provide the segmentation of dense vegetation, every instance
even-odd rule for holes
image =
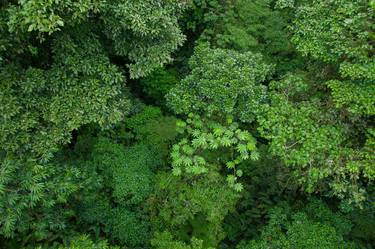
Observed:
[[[375,0],[63,0],[1,0],[0,8],[0,248],[112,249],[116,248],[141,249],[301,249],[374,248],[375,242],[375,58]]]

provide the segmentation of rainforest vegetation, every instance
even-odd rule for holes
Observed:
[[[0,248],[9,249],[301,249],[375,249],[375,15],[375,0],[0,0]]]

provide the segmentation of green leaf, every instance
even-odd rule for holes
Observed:
[[[243,190],[243,185],[240,183],[235,183],[234,186],[233,185],[235,191],[240,192]]]
[[[233,161],[228,161],[226,164],[227,168],[229,169],[233,169],[235,165]]]
[[[175,176],[180,176],[182,172],[181,170],[182,169],[178,167],[174,167],[172,170],[172,174]]]

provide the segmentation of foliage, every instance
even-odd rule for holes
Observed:
[[[187,133],[177,144],[173,145],[171,156],[172,160],[173,174],[178,176],[184,173],[195,175],[206,173],[210,170],[217,168],[217,164],[225,164],[227,169],[234,172],[227,176],[228,184],[237,191],[241,191],[243,187],[241,183],[236,183],[237,178],[242,176],[242,170],[236,170],[236,165],[247,159],[257,160],[259,156],[255,146],[256,141],[252,135],[247,131],[239,129],[238,124],[229,118],[227,120],[227,124],[221,125],[220,123],[209,120],[201,119],[199,115],[189,114],[189,118],[185,122],[181,121],[178,122],[178,127],[181,133]],[[216,158],[208,158],[204,155],[213,150],[220,150],[221,154],[226,156],[216,156]]]
[[[295,174],[301,181],[308,191],[328,192],[329,196],[335,195],[341,198],[347,198],[348,202],[360,203],[367,198],[365,191],[373,179],[373,158],[367,153],[373,150],[371,125],[366,118],[373,115],[374,99],[371,93],[374,91],[372,68],[374,63],[372,57],[373,41],[373,28],[371,24],[373,8],[367,1],[316,1],[307,2],[303,1],[296,3],[294,11],[295,16],[291,28],[293,34],[292,41],[296,46],[297,50],[306,56],[311,56],[326,73],[321,74],[320,78],[305,74],[312,79],[302,77],[288,76],[276,83],[271,83],[270,105],[264,105],[265,113],[259,116],[259,132],[272,142],[270,148],[272,153],[281,157],[286,165],[300,169]],[[332,91],[330,96],[319,84],[324,83]]]
[[[60,31],[64,25],[73,25],[88,18],[91,13],[98,12],[100,7],[103,7],[101,1],[93,0],[87,0],[78,2],[70,1],[59,2],[53,1],[34,0],[32,1],[21,1],[19,5],[11,4],[8,6],[9,10],[9,18],[8,25],[11,31],[19,30],[25,32],[35,31],[48,33],[50,34],[56,31]]]
[[[120,203],[125,201],[130,204],[136,204],[144,200],[150,192],[152,187],[152,180],[153,176],[152,169],[157,167],[157,165],[161,163],[157,153],[153,151],[146,145],[137,145],[124,149],[123,145],[115,144],[108,139],[102,138],[96,142],[92,152],[93,157],[92,162],[98,170],[102,171],[103,176],[105,176],[105,180],[104,184],[113,190],[112,197],[116,199],[116,201]]]
[[[95,21],[97,25],[102,26],[102,31],[113,43],[113,48],[116,54],[128,57],[131,62],[129,66],[131,77],[137,78],[146,75],[156,68],[171,60],[170,53],[174,51],[184,41],[184,36],[181,32],[177,24],[177,19],[181,12],[189,6],[188,1],[181,1],[177,2],[169,1],[165,2],[157,0],[138,1],[134,2],[119,0],[109,2],[96,0],[74,1],[52,1],[34,0],[30,1],[22,1],[18,4],[11,3],[7,6],[8,16],[6,21],[11,33],[22,33],[35,31],[44,38],[43,33],[52,34],[62,30],[64,28],[77,26],[86,21]]]
[[[363,0],[355,1],[342,0],[338,1],[313,1],[309,4],[305,4],[298,7],[296,12],[296,16],[292,26],[293,36],[292,41],[296,44],[296,48],[304,55],[310,55],[314,58],[322,60],[329,63],[338,63],[340,79],[328,81],[328,85],[332,92],[332,96],[338,108],[347,108],[351,112],[364,115],[374,115],[374,106],[375,100],[371,92],[374,92],[374,70],[375,62],[372,56],[373,52],[374,30],[373,22],[374,14],[374,8],[369,1]]]
[[[320,202],[314,201],[301,211],[294,212],[287,207],[279,207],[270,211],[270,219],[268,225],[262,230],[262,234],[259,240],[251,240],[248,244],[238,247],[242,249],[250,248],[254,249],[259,248],[318,248],[357,248],[355,245],[344,240],[344,236],[351,230],[351,224],[338,214],[334,213]]]
[[[260,159],[256,161],[247,160],[238,165],[237,168],[243,171],[243,175],[240,179],[244,189],[240,192],[241,197],[237,203],[235,211],[225,218],[224,228],[227,235],[225,242],[228,248],[237,243],[241,240],[253,238],[258,235],[260,230],[263,225],[269,210],[282,201],[291,201],[297,199],[299,195],[297,183],[290,178],[290,173],[288,168],[284,167],[277,157],[270,155],[268,151],[268,147],[263,145],[259,149]]]
[[[357,209],[352,211],[349,215],[350,219],[353,223],[353,228],[350,234],[350,237],[368,247],[369,248],[371,248],[371,244],[375,241],[375,235],[373,232],[375,228],[375,207],[373,203],[369,203],[366,207],[360,210]]]
[[[177,72],[174,68],[166,69],[161,68],[156,70],[149,76],[140,80],[139,83],[142,88],[144,93],[153,100],[156,104],[161,105],[165,105],[165,95],[169,92],[171,88],[175,86],[179,81]]]
[[[46,70],[31,67],[25,70],[16,65],[10,65],[1,69],[1,98],[3,115],[1,121],[1,139],[2,149],[10,153],[20,151],[32,151],[35,157],[51,158],[50,153],[56,150],[58,145],[69,142],[71,131],[85,124],[95,122],[103,126],[120,120],[128,108],[129,103],[122,96],[124,78],[118,68],[110,63],[108,58],[104,53],[103,48],[95,37],[84,37],[75,34],[71,35],[63,35],[55,40],[54,58],[55,62],[50,69]]]
[[[97,180],[101,183],[96,189],[83,191],[80,197],[80,204],[77,206],[79,215],[84,223],[89,224],[95,224],[95,227],[104,226],[103,232],[107,233],[112,240],[134,247],[138,246],[142,246],[148,243],[147,237],[149,232],[149,226],[144,217],[144,213],[142,210],[142,205],[150,194],[153,188],[154,173],[153,172],[161,162],[159,155],[148,146],[144,144],[139,144],[125,148],[122,145],[114,143],[107,138],[102,138],[97,139],[91,149],[89,159],[80,159],[88,171],[92,171],[97,172]],[[110,196],[106,196],[102,194],[110,192]],[[86,143],[83,139],[80,143]],[[76,147],[82,150],[82,146]]]
[[[369,165],[372,159],[368,157],[365,148],[358,148],[346,142],[350,137],[349,129],[340,122],[340,113],[334,110],[326,111],[325,105],[330,104],[324,102],[309,92],[309,85],[301,76],[289,75],[280,81],[271,83],[270,103],[263,106],[264,113],[260,115],[258,121],[260,125],[258,129],[262,136],[270,140],[270,152],[275,155],[280,156],[284,163],[293,169],[294,173],[300,183],[307,192],[321,192],[325,194],[338,196],[342,198],[346,197],[350,200],[358,204],[365,199],[364,188],[366,180],[362,183],[359,179],[363,177],[368,180],[373,180],[373,167]]]
[[[374,107],[375,99],[372,93],[375,93],[375,87],[373,83],[367,82],[354,82],[348,81],[342,82],[337,80],[333,80],[328,82],[328,86],[332,91],[332,96],[335,102],[337,108],[347,108],[349,112],[356,113],[356,114],[373,115],[375,114],[375,109]],[[375,80],[374,77],[371,81]],[[375,62],[373,67],[375,68]]]
[[[0,248],[18,249],[45,248],[218,249],[240,248],[372,248],[374,243],[375,144],[374,115],[375,111],[374,0],[119,0],[9,0],[1,0],[0,9]]]
[[[165,230],[166,228],[181,240],[189,240],[191,234],[199,239],[203,240],[205,246],[215,246],[223,239],[224,235],[222,227],[222,223],[225,216],[234,209],[234,206],[238,198],[238,194],[233,190],[227,187],[225,183],[225,178],[216,172],[210,172],[202,177],[190,179],[173,176],[165,173],[158,176],[158,182],[154,197],[152,198],[154,207],[158,211],[154,211],[159,225],[163,224],[162,228],[157,228]]]
[[[171,234],[167,232],[162,232],[164,233],[157,233],[151,243],[154,247],[156,249],[172,248],[177,249],[202,249],[206,247],[202,247],[202,241],[195,238],[191,238],[191,245],[188,245],[185,243],[173,240],[173,238]],[[206,248],[208,249],[213,249],[211,248]]]
[[[120,247],[115,246],[111,246],[105,241],[100,241],[97,243],[93,242],[88,236],[84,235],[74,239],[70,242],[68,246],[61,246],[57,248],[62,249],[107,249],[117,249]]]
[[[66,166],[56,165],[52,160],[53,155],[65,144],[71,140],[72,132],[87,124],[98,124],[103,128],[108,128],[112,124],[121,120],[130,109],[125,84],[124,64],[115,65],[112,58],[116,55],[126,61],[132,78],[144,76],[171,60],[170,53],[183,43],[184,37],[177,24],[177,20],[189,2],[139,1],[100,1],[96,0],[72,1],[51,1],[33,0],[31,1],[1,1],[0,6],[0,110],[2,114],[0,118],[1,186],[0,196],[1,206],[0,234],[9,237],[18,233],[41,239],[50,236],[48,231],[62,230],[65,226],[63,222],[53,220],[61,215],[52,214],[68,202],[71,195],[83,187],[80,170],[72,165]]]
[[[260,84],[266,79],[272,71],[272,67],[264,63],[260,54],[255,54],[248,52],[242,54],[231,50],[215,49],[211,49],[205,46],[199,46],[190,61],[190,65],[192,72],[175,87],[170,92],[167,96],[168,103],[174,112],[178,114],[182,113],[187,114],[191,112],[202,113],[208,116],[220,115],[224,117],[227,115],[232,115],[243,121],[252,121],[258,105],[264,101],[265,95],[265,87]]]
[[[119,241],[121,244],[125,244],[130,247],[135,248],[139,247],[140,248],[144,248],[144,245],[148,243],[149,229],[148,224],[139,217],[138,217],[137,213],[130,211],[125,208],[114,208],[111,214],[111,218],[109,222],[111,227],[109,233],[113,239],[115,237],[115,241]]]
[[[223,1],[225,4],[218,4],[217,8],[217,12],[212,11],[207,15],[206,19],[210,20],[207,28],[203,31],[201,39],[209,41],[216,47],[232,49],[239,51],[247,51],[262,52],[268,55],[272,55],[284,52],[288,52],[289,48],[288,34],[285,31],[287,24],[284,17],[279,11],[272,8],[272,1],[266,0],[247,1],[245,0],[237,0],[233,1]]]
[[[153,146],[157,146],[162,155],[168,154],[170,142],[173,141],[177,134],[176,129],[176,119],[172,116],[163,116],[161,111],[158,107],[150,106],[145,106],[142,111],[132,116],[125,120],[125,127],[131,130],[134,135],[135,139],[140,142],[149,144]]]
[[[371,46],[368,41],[372,34],[369,30],[371,27],[372,9],[369,4],[369,1],[364,0],[352,1],[347,0],[329,1],[316,0],[309,3],[298,6],[292,28],[294,32],[292,40],[296,45],[296,48],[304,54],[309,54],[315,58],[330,62],[340,62],[343,58],[352,59],[366,59]]]
[[[65,162],[55,161],[42,165],[38,164],[32,159],[22,163],[17,159],[6,158],[1,161],[0,202],[0,210],[1,214],[0,219],[1,224],[0,229],[2,235],[8,238],[13,237],[16,241],[26,243],[29,241],[45,239],[54,235],[57,237],[61,236],[65,233],[69,233],[69,226],[68,219],[74,216],[74,212],[66,207],[71,195],[77,192],[91,183],[92,176],[83,174],[81,170]]]
[[[150,73],[155,69],[172,60],[170,54],[181,45],[185,38],[178,26],[178,17],[189,5],[189,1],[169,1],[151,0],[130,2],[128,1],[119,0],[109,2],[104,11],[103,22],[105,23],[104,32],[108,38],[112,40],[116,55],[125,56],[134,63],[128,64],[131,78],[138,78],[146,75]]]

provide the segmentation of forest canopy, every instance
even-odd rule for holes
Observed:
[[[375,56],[375,0],[44,0],[1,0],[0,9],[0,248],[19,249],[260,249],[330,249],[345,248],[372,249],[375,244]]]

